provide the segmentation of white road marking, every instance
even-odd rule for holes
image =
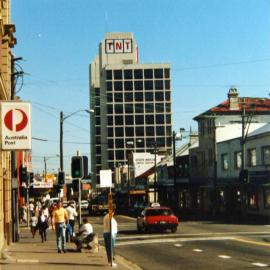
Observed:
[[[17,259],[17,263],[39,263],[39,260],[33,259]]]
[[[230,256],[224,255],[220,255],[217,257],[224,259],[230,259],[232,257]]]
[[[268,267],[268,265],[266,264],[262,264],[264,263],[255,262],[257,263],[252,263],[252,265],[260,267]]]
[[[210,241],[229,240],[234,240],[234,237],[200,237],[196,238],[175,238],[157,239],[151,239],[145,240],[145,239],[130,241],[124,241],[116,243],[116,246],[135,245],[151,244],[156,243],[166,243],[185,242],[204,241]]]
[[[178,244],[174,244],[175,247],[182,247],[184,245]]]
[[[203,250],[199,249],[193,249],[194,252],[203,252]]]

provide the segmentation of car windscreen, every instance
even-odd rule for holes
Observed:
[[[173,210],[167,209],[148,209],[146,212],[146,216],[168,216],[173,214],[172,211]]]

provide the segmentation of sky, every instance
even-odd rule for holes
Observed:
[[[22,61],[17,62],[25,74],[22,81],[18,81],[16,90],[21,99],[32,103],[32,137],[46,140],[33,140],[32,146],[33,164],[33,171],[43,173],[45,156],[48,171],[57,173],[59,165],[60,111],[66,116],[78,110],[89,109],[89,65],[98,53],[98,45],[104,38],[106,32],[133,32],[139,49],[139,63],[171,63],[172,107],[173,130],[177,131],[181,128],[197,130],[197,124],[192,118],[227,99],[227,94],[230,87],[237,87],[240,96],[261,97],[270,97],[270,0],[136,0],[75,0],[11,0],[11,20],[16,26],[17,44],[13,51],[16,57],[23,57]],[[77,150],[90,158],[90,132],[89,115],[81,111],[64,121],[64,167],[66,172],[70,172],[70,160]]]

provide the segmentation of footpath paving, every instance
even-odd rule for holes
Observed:
[[[48,240],[42,244],[38,231],[34,239],[32,236],[29,228],[21,227],[20,230],[20,241],[12,244],[5,249],[6,259],[0,259],[0,270],[57,270],[86,269],[90,270],[99,269],[111,269],[132,270],[140,268],[119,256],[116,256],[116,260],[117,266],[112,267],[108,265],[105,249],[103,246],[99,245],[99,251],[95,253],[83,248],[82,253],[75,252],[75,243],[67,243],[67,253],[57,254],[55,231],[48,229]]]

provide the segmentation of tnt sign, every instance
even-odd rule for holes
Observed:
[[[1,102],[1,120],[2,146],[2,150],[31,150],[31,107],[30,103],[22,102]]]
[[[132,39],[106,39],[105,42],[105,50],[107,54],[120,53],[132,53]]]

